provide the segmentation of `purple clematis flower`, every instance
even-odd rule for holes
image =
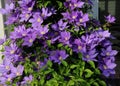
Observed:
[[[5,59],[4,57],[3,62],[4,63],[0,64],[0,73],[3,73],[1,74],[6,73],[6,75],[8,71],[9,72],[13,66],[13,65],[10,59],[6,58]]]
[[[103,74],[103,75],[107,77],[111,75],[111,74],[115,74],[115,70],[114,69],[116,66],[117,65],[110,60],[104,60],[103,63],[99,63],[99,67]]]
[[[64,3],[64,5],[72,10],[74,10],[76,8],[82,8],[84,4],[84,2],[77,0],[68,0],[68,1]]]
[[[112,57],[110,56],[115,56],[118,52],[116,50],[112,50],[112,46],[108,46],[106,49],[102,49],[102,51],[101,55],[103,56]]]
[[[24,77],[24,81],[21,82],[22,85],[30,84],[32,82],[33,76],[31,75],[27,76],[29,77]]]
[[[49,18],[52,14],[52,12],[50,12],[48,8],[42,8],[41,17],[43,17],[45,20],[48,16]]]
[[[82,55],[83,53],[83,58],[81,58],[85,61],[97,61],[96,58],[98,54],[98,52],[97,54],[95,49],[94,49],[92,50],[91,50],[87,52],[83,52]]]
[[[59,20],[58,23],[52,25],[52,28],[56,31],[61,31],[65,29],[66,27],[67,29],[67,22],[63,22],[63,20]]]
[[[41,37],[47,33],[48,33],[49,29],[48,30],[48,25],[44,26],[45,27],[41,26],[39,28],[35,28],[35,31],[39,37]]]
[[[106,16],[105,15],[106,22],[110,23],[114,23],[116,19],[115,18],[114,16],[110,15]]]
[[[89,21],[89,15],[87,14],[83,14],[83,12],[81,10],[78,14],[77,18],[76,23],[78,26],[82,26],[86,27],[86,22]]]
[[[28,46],[28,47],[32,46],[34,41],[36,38],[36,33],[34,31],[32,34],[28,34],[25,38],[23,38],[24,41],[22,45],[24,46]]]
[[[11,69],[11,73],[15,74],[13,75],[15,76],[19,76],[23,74],[24,68],[22,65],[18,65],[17,67],[12,67]]]
[[[33,18],[30,19],[29,22],[32,23],[32,27],[35,28],[36,28],[40,27],[43,22],[43,18],[41,17],[39,12],[37,12],[33,14]]]
[[[28,21],[28,20],[31,16],[32,14],[25,11],[23,11],[21,15],[20,13],[20,19],[21,17],[20,21],[22,22],[24,21]]]
[[[15,6],[12,2],[10,5],[6,4],[5,7],[5,9],[0,8],[2,9],[0,9],[0,13],[5,14],[9,14],[11,11],[12,10],[16,7]]]
[[[73,47],[73,51],[77,52],[77,53],[81,52],[85,52],[86,50],[85,44],[80,40],[82,39],[75,39],[74,43],[72,47]]]
[[[68,56],[69,55],[65,53],[67,52],[63,50],[55,50],[57,51],[52,51],[50,54],[49,60],[54,61],[56,63],[60,64],[61,62],[61,60],[65,60]]]
[[[69,44],[69,40],[71,36],[70,33],[70,32],[65,31],[60,33],[60,37],[59,41],[63,43],[64,44]]]

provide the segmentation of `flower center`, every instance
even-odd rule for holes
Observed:
[[[44,35],[46,33],[43,31],[39,33],[43,34],[41,35]]]
[[[60,55],[59,60],[62,60],[62,57]]]
[[[18,72],[15,74],[18,76],[20,76],[20,73]]]
[[[26,14],[26,18],[30,17],[29,16],[29,14]]]
[[[107,69],[107,66],[105,65],[102,66],[104,67],[102,68]]]
[[[81,50],[83,48],[80,46],[78,46],[78,50]]]
[[[65,37],[66,42],[68,39],[68,37]]]
[[[37,22],[40,22],[42,20],[39,18],[38,17]]]
[[[105,54],[108,56],[110,56],[110,53],[108,52]]]
[[[33,41],[33,39],[30,39],[29,42],[32,43]]]
[[[91,56],[87,55],[86,54],[86,58],[89,58]]]
[[[83,19],[79,19],[79,22],[83,22]]]
[[[73,19],[77,18],[75,17],[77,16],[72,16]]]
[[[7,81],[11,81],[11,78],[8,78]]]
[[[75,7],[77,7],[77,4],[74,4]]]
[[[32,7],[29,7],[28,10],[31,11],[32,9]]]
[[[72,5],[70,2],[69,6],[71,7]]]
[[[23,32],[22,36],[26,36],[25,32],[24,34]]]
[[[10,53],[10,54],[14,54],[15,52],[15,50],[11,50]]]
[[[6,66],[5,69],[9,70],[11,68],[8,66]]]

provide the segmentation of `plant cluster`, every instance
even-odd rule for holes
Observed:
[[[3,61],[0,65],[0,73],[2,73],[0,77],[0,84],[3,84],[5,86],[106,86],[106,83],[101,79],[101,75],[108,77],[113,74],[116,74],[114,69],[116,66],[115,62],[115,58],[114,58],[118,51],[112,49],[112,43],[110,42],[111,34],[108,28],[110,23],[114,23],[115,19],[114,17],[110,15],[105,17],[106,25],[102,26],[99,21],[93,18],[90,12],[93,5],[92,0],[33,0],[9,0],[10,4],[6,4],[4,9],[0,9],[0,13],[7,15],[7,20],[5,24],[12,27],[9,37],[0,40],[0,44],[2,45],[2,52],[3,56],[2,57]]]

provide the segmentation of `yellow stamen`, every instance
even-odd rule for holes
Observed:
[[[39,33],[43,34],[42,35],[46,33],[43,31]]]
[[[29,7],[28,10],[31,11],[32,9],[32,7]]]
[[[10,54],[14,54],[15,52],[15,50],[11,50],[10,53]]]
[[[26,14],[26,18],[30,17],[29,16],[29,14]]]
[[[74,4],[75,7],[77,7],[77,4]]]
[[[77,18],[75,17],[77,16],[72,16],[73,19]]]
[[[79,22],[83,22],[83,19],[79,19]]]
[[[37,22],[40,22],[42,20],[39,18],[38,17]]]
[[[15,74],[18,76],[20,76],[20,73],[18,72]]]
[[[33,41],[33,39],[30,39],[29,42],[32,43]]]
[[[108,52],[105,54],[108,56],[110,56],[110,53]]]
[[[59,60],[62,60],[62,57],[60,55]]]
[[[7,81],[11,81],[11,78],[8,78]]]
[[[91,56],[87,55],[86,54],[86,58],[89,58]]]
[[[11,68],[8,66],[6,66],[5,69],[7,69],[7,70]]]
[[[105,65],[102,66],[104,67],[102,68],[107,69],[107,66]]]
[[[80,46],[78,46],[78,50],[81,50],[83,48]]]

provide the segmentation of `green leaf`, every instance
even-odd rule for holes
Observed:
[[[60,48],[64,45],[60,43],[59,45],[58,43],[58,48]]]
[[[68,66],[67,62],[63,60],[61,60],[62,64],[66,67]]]
[[[47,40],[47,44],[50,48],[51,44],[51,40]]]
[[[105,82],[106,81],[103,81],[99,80],[99,84],[102,86],[107,86]]]
[[[85,77],[88,78],[92,76],[93,72],[89,69],[85,69],[84,71],[86,72]]]
[[[79,66],[77,65],[72,65],[71,64],[70,69],[73,69]]]
[[[80,53],[79,52],[78,56],[81,60],[82,58],[82,54]]]
[[[52,67],[52,62],[49,60],[48,59],[47,65],[50,67]]]
[[[75,82],[72,80],[70,80],[67,85],[68,86],[74,85],[72,86],[74,86]]]
[[[95,68],[95,63],[92,61],[87,62],[89,63],[92,68]]]
[[[94,86],[98,86],[100,85],[96,82],[95,82],[91,85]]]

